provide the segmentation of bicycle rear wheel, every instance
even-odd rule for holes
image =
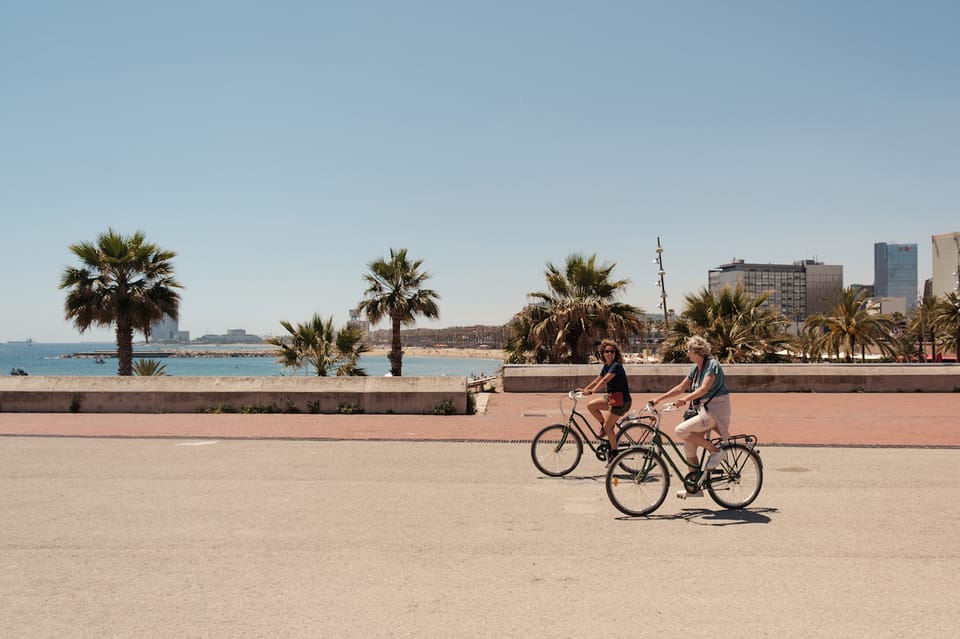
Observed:
[[[727,446],[724,450],[724,456],[720,464],[709,477],[706,487],[712,499],[719,505],[729,509],[737,509],[744,508],[754,501],[760,492],[763,481],[763,469],[759,454],[743,445],[734,443]]]
[[[578,433],[567,425],[561,424],[554,424],[544,428],[534,437],[531,447],[531,457],[536,468],[546,475],[557,477],[566,475],[578,465],[583,452],[583,443]]]
[[[648,447],[637,447],[624,450],[614,460],[606,474],[606,492],[612,504],[621,512],[630,516],[643,516],[656,510],[663,502],[668,492],[670,480],[669,471],[661,456]]]

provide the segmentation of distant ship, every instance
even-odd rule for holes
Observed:
[[[32,338],[29,338],[25,340],[10,340],[6,343],[11,344],[25,344],[30,345],[34,344]]]

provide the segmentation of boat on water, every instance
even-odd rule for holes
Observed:
[[[8,340],[7,344],[26,344],[30,347],[33,343],[33,342],[32,338],[28,338],[25,340]]]
[[[16,367],[11,369],[10,374],[10,375],[17,376],[28,376],[29,374],[22,368],[16,368]]]
[[[94,362],[97,364],[105,364],[105,360],[103,358],[99,358]]]

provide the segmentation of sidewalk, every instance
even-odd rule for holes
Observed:
[[[493,393],[478,396],[478,414],[446,416],[422,415],[196,414],[60,414],[0,413],[0,435],[76,436],[81,437],[163,437],[233,439],[418,440],[487,441],[528,441],[545,425],[566,420],[560,405],[567,411],[571,403],[563,393]],[[744,393],[732,395],[733,411],[732,433],[756,434],[761,445],[888,446],[960,447],[960,394],[849,394]],[[679,422],[679,413],[667,414],[664,424],[669,428]],[[634,396],[635,409],[650,397]]]

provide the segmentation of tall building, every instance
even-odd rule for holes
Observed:
[[[932,278],[931,295],[941,297],[950,292],[960,291],[960,232],[955,232],[932,236]]]
[[[779,310],[788,318],[798,321],[816,313],[827,311],[838,290],[843,287],[843,267],[839,265],[828,265],[812,260],[802,260],[789,265],[779,264],[753,264],[734,259],[731,263],[714,268],[708,272],[709,290],[716,295],[725,287],[733,287],[740,283],[748,293],[755,296],[765,292],[772,293],[764,305]]]
[[[165,315],[162,319],[152,323],[150,329],[150,337],[151,341],[159,343],[185,343],[190,341],[189,331],[180,331],[178,320]]]
[[[874,243],[874,295],[879,298],[904,298],[904,308],[908,311],[915,307],[918,294],[917,255],[917,244],[898,244]]]

